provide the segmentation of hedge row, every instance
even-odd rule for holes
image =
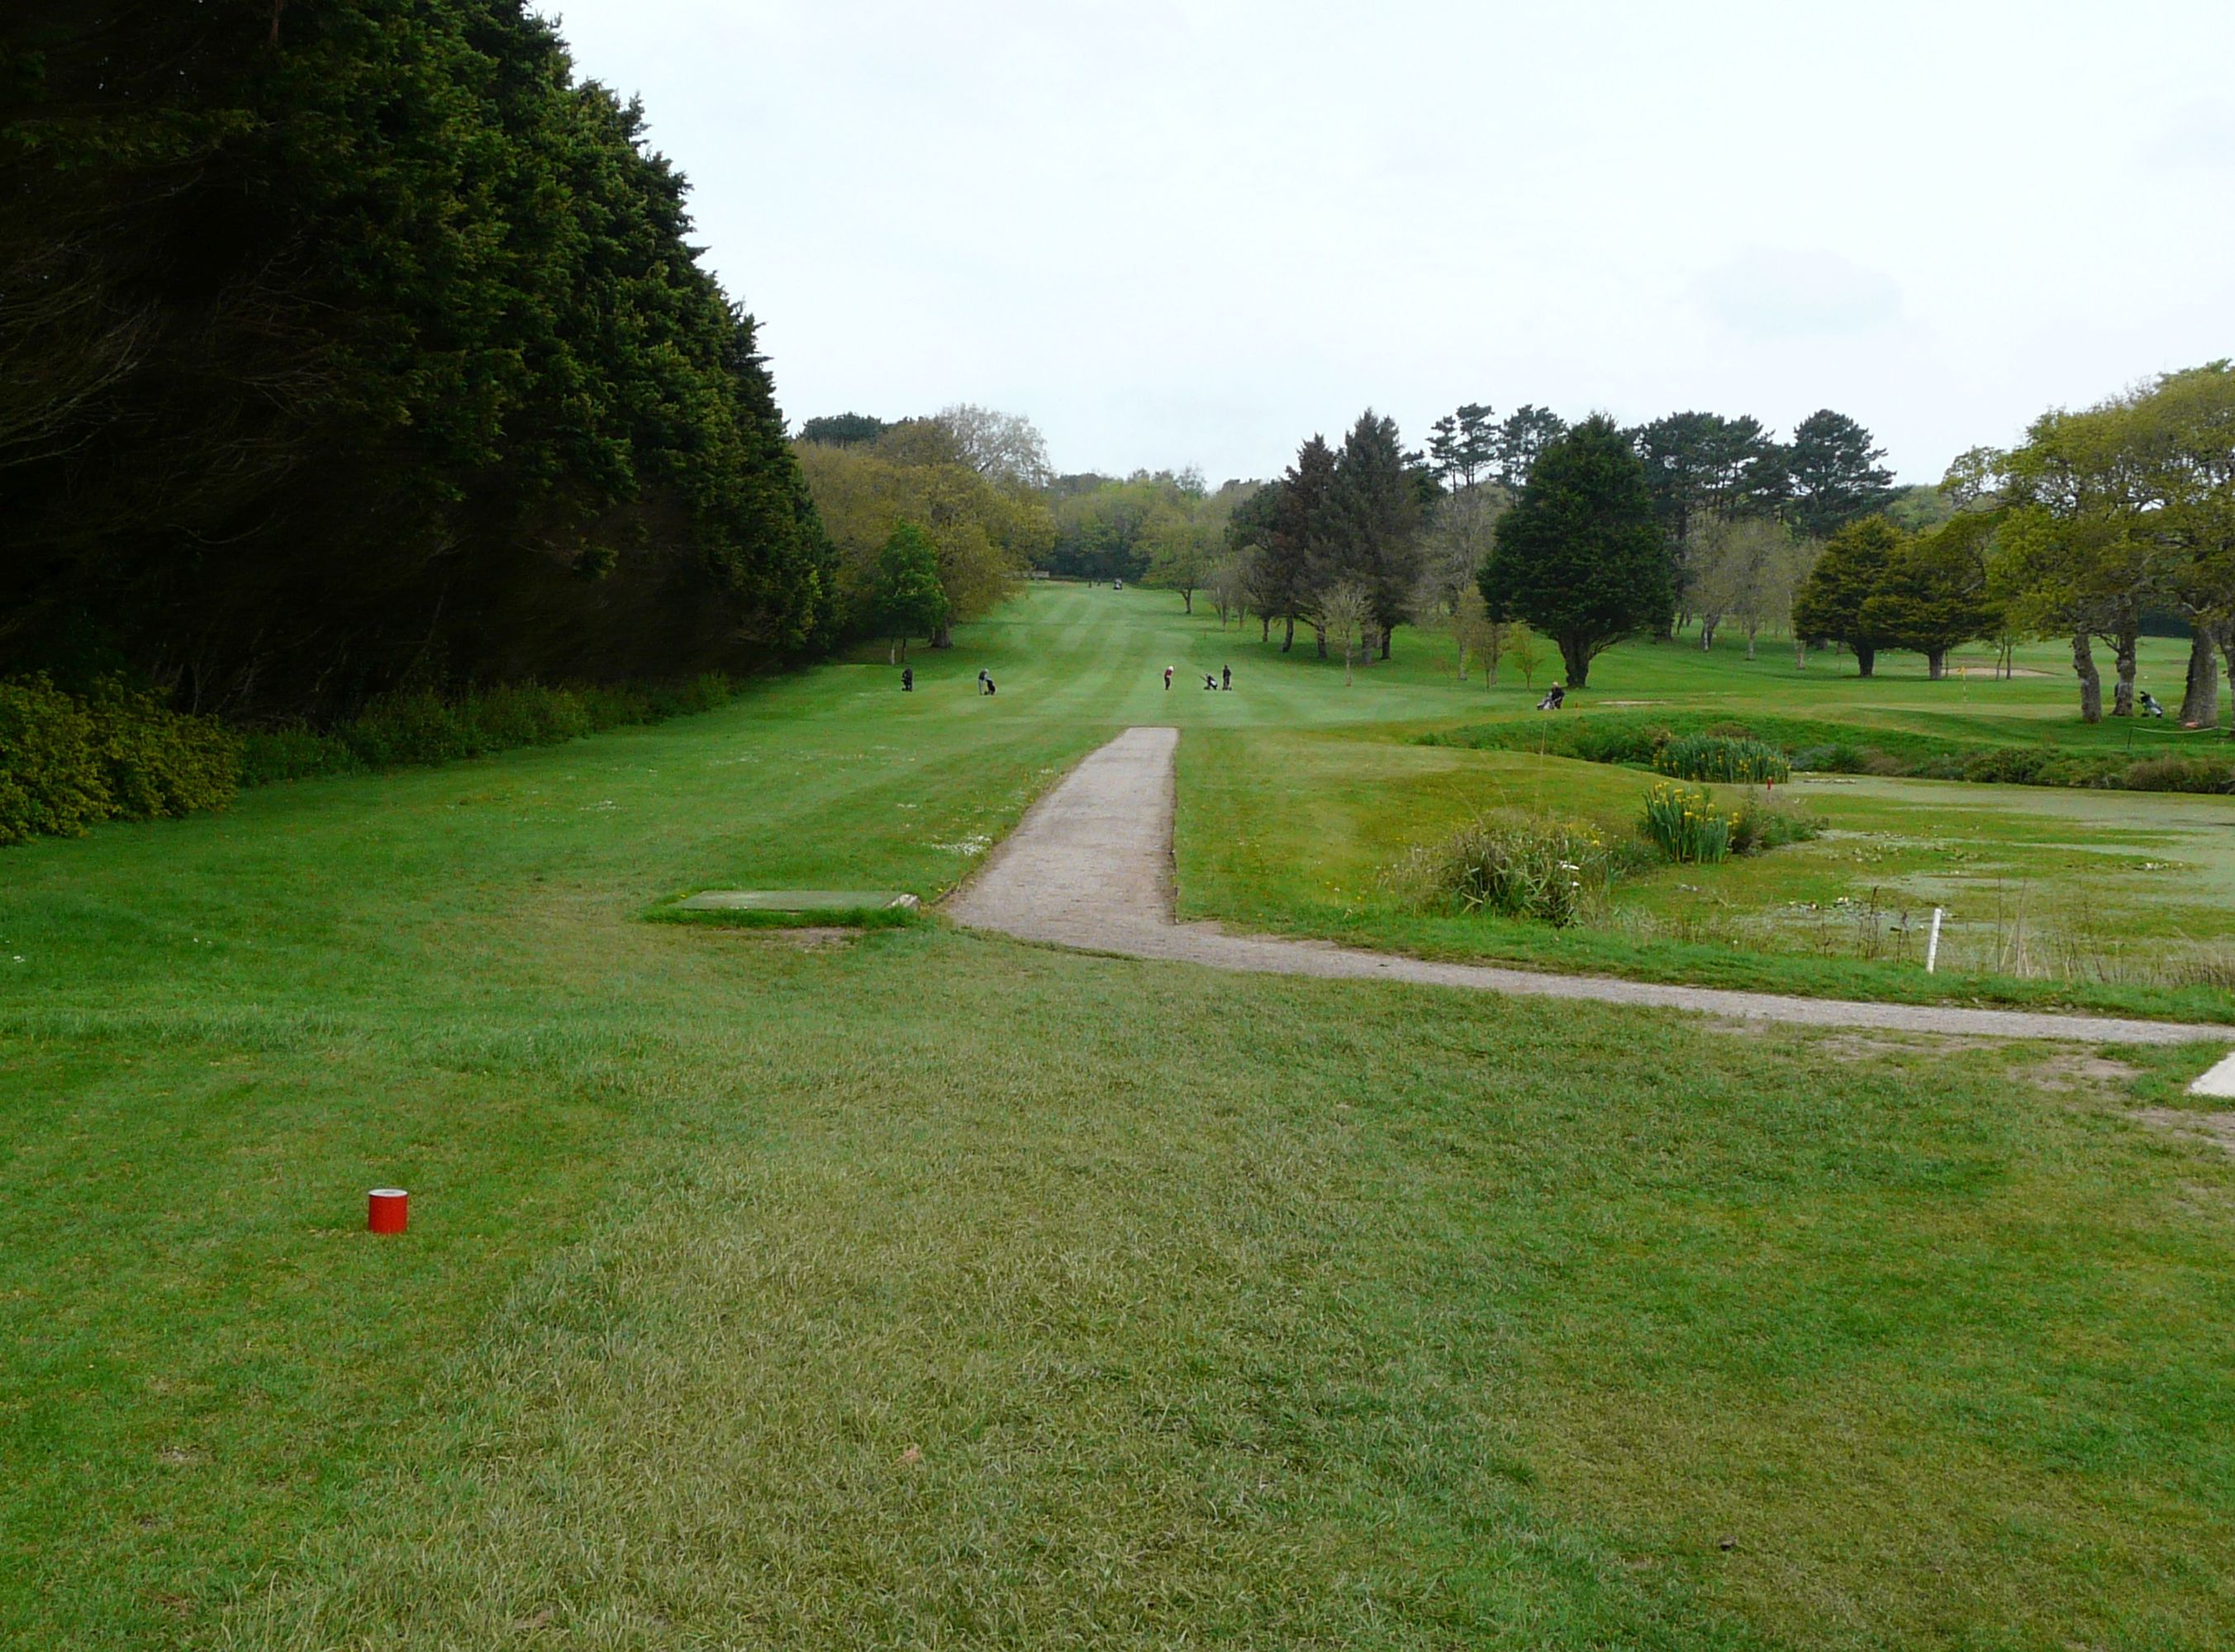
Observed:
[[[556,744],[611,728],[648,723],[725,704],[736,690],[728,678],[710,673],[679,684],[554,687],[528,683],[471,690],[449,698],[428,691],[401,692],[372,701],[357,717],[322,732],[298,725],[251,733],[243,741],[243,783],[248,785],[445,762],[526,746]]]
[[[1707,770],[1765,750],[1782,754],[1794,770],[2054,787],[2219,793],[2235,793],[2235,752],[2160,755],[2138,760],[2120,753],[2055,747],[2005,748],[1953,741],[1903,730],[1869,729],[1808,719],[1756,717],[1745,726],[1700,717],[1653,719],[1632,715],[1493,723],[1422,736],[1423,742],[1486,749],[1537,750],[1584,761],[1637,766],[1693,779],[1725,779]]]
[[[530,683],[475,690],[449,699],[429,691],[398,694],[371,702],[357,717],[323,732],[301,726],[236,734],[215,720],[170,711],[155,698],[108,682],[81,696],[65,693],[43,676],[0,680],[0,846],[42,835],[76,835],[101,819],[147,819],[223,807],[242,786],[448,761],[523,746],[559,743],[616,726],[653,722],[724,704],[736,691],[729,678],[711,674],[675,685],[549,687]]]
[[[43,676],[0,680],[0,845],[12,845],[38,835],[77,835],[102,819],[148,819],[224,806],[237,791],[241,756],[236,737],[213,719],[171,712],[153,697],[105,682],[81,697],[59,690]]]

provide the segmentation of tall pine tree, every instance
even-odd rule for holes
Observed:
[[[1368,408],[1347,434],[1336,466],[1328,500],[1331,545],[1336,579],[1353,581],[1368,591],[1382,659],[1391,657],[1393,630],[1409,617],[1420,575],[1420,493],[1400,444],[1396,423]]]
[[[1342,577],[1334,559],[1331,502],[1337,466],[1336,456],[1323,437],[1316,434],[1301,446],[1295,461],[1285,473],[1271,549],[1281,563],[1283,589],[1294,593],[1295,605],[1281,616],[1288,623],[1282,651],[1292,644],[1294,620],[1311,612],[1318,595]],[[1318,656],[1326,657],[1327,642],[1323,628],[1314,626]]]
[[[1869,431],[1847,415],[1822,408],[1797,426],[1786,455],[1786,470],[1790,495],[1786,516],[1806,537],[1825,538],[1847,524],[1882,511],[1894,494],[1892,473],[1879,465],[1885,451],[1875,445]]]

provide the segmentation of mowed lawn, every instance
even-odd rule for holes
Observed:
[[[263,790],[226,813],[0,854],[0,1643],[98,1648],[1114,1646],[2209,1648],[2235,1636],[2234,1167],[2179,1085],[2218,1052],[2089,1054],[1727,1029],[1675,1016],[1376,984],[1232,976],[1021,947],[927,922],[836,946],[642,920],[664,895],[723,883],[946,888],[1068,763],[1129,722],[1180,722],[1183,756],[1323,728],[1380,741],[1475,710],[1421,653],[1341,688],[1340,667],[1271,660],[1155,594],[1041,589],[920,669],[913,697],[881,663],[823,667],[701,718],[436,771]],[[362,1233],[366,1187],[412,1189],[409,1235]],[[1159,684],[1233,660],[1236,693]]]

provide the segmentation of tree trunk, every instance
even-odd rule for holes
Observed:
[[[1270,615],[1261,615],[1261,644],[1269,642]]]
[[[1570,690],[1580,690],[1586,687],[1590,654],[1579,637],[1563,637],[1557,641],[1567,676],[1566,688]]]
[[[1327,640],[1326,630],[1324,626],[1315,624],[1314,628],[1315,636],[1317,656],[1322,659],[1328,657]]]
[[[1796,670],[1805,670],[1806,660],[1806,644],[1805,639],[1796,633],[1793,639],[1794,652]]]
[[[1927,650],[1926,654],[1928,667],[1928,680],[1939,681],[1944,678],[1946,653],[1945,650]]]
[[[1750,624],[1747,630],[1747,659],[1750,662],[1756,660],[1756,648],[1757,627]]]
[[[1284,620],[1284,639],[1281,650],[1284,654],[1291,650],[1294,640],[1295,626],[1294,617],[1291,615]]]
[[[1701,619],[1701,648],[1702,652],[1712,652],[1715,633],[1720,624],[1720,618],[1702,616]]]
[[[2207,630],[2200,624],[2192,625],[2192,650],[2188,665],[2186,688],[2179,719],[2184,727],[2216,728],[2218,723],[2219,689],[2214,645]]]
[[[1859,645],[1856,645],[1853,650],[1858,663],[1858,676],[1865,678],[1873,677],[1876,648]]]
[[[1192,616],[1192,590],[1183,590],[1183,612],[1188,615]]]
[[[2113,715],[2128,717],[2133,716],[2135,703],[2135,679],[2138,660],[2138,628],[2131,624],[2122,624],[2114,639],[2117,678],[2114,691]]]
[[[1392,647],[1393,637],[1393,625],[1385,625],[1380,628],[1380,657],[1386,661],[1392,657]]]
[[[2212,634],[2212,639],[2217,644],[2221,658],[2225,665],[2232,693],[2235,693],[2235,621],[2219,625]],[[2235,738],[2235,729],[2231,729],[2231,738]]]
[[[930,645],[935,649],[947,649],[952,647],[951,625],[948,622],[942,621],[930,641]]]
[[[2074,669],[2080,681],[2081,715],[2085,723],[2098,723],[2103,719],[2101,680],[2093,656],[2091,640],[2085,628],[2074,631],[2072,646]]]

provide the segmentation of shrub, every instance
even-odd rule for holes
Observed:
[[[112,680],[97,685],[88,698],[88,708],[114,816],[128,819],[179,817],[199,810],[221,808],[233,798],[239,785],[240,754],[237,738],[214,719],[170,711],[150,695],[131,692]]]
[[[0,682],[0,844],[14,844],[41,834],[75,835],[109,813],[110,798],[97,748],[94,721],[82,706],[41,676]]]
[[[1558,741],[1561,754],[1600,763],[1652,765],[1660,749],[1672,738],[1668,729],[1654,726],[1597,724],[1580,719],[1565,732],[1565,738]]]
[[[83,701],[59,690],[43,676],[0,682],[0,844],[17,843],[36,834],[75,835],[100,819],[149,819],[224,806],[238,784],[239,749],[232,735],[213,720],[172,712],[154,697],[103,681]]]
[[[1596,830],[1585,825],[1544,817],[1508,816],[1478,819],[1428,854],[1424,874],[1432,898],[1463,911],[1539,919],[1560,929],[1579,923],[1598,907],[1616,870],[1617,859]]]
[[[454,708],[432,691],[418,690],[384,695],[368,703],[357,717],[334,731],[359,761],[370,768],[445,761],[473,754],[465,725]]]
[[[1808,747],[1795,753],[1791,761],[1795,771],[1852,774],[1866,773],[1866,752],[1849,743],[1841,741]]]
[[[1826,819],[1792,803],[1773,799],[1766,793],[1755,793],[1743,800],[1731,814],[1730,852],[1737,855],[1748,855],[1819,837],[1828,826]]]
[[[251,732],[241,738],[241,785],[246,787],[363,771],[364,765],[344,741],[297,724]]]
[[[2235,792],[2235,763],[2227,759],[2199,756],[2166,756],[2134,761],[2126,771],[2122,781],[2127,790],[2217,793]]]
[[[1654,754],[1653,766],[1657,772],[1686,780],[1760,785],[1789,780],[1792,766],[1784,754],[1775,747],[1755,739],[1710,733],[1680,735],[1668,741]]]
[[[736,695],[736,684],[720,673],[705,673],[684,682],[653,686],[645,690],[650,714],[648,720],[659,720],[679,715],[694,715],[724,705]]]

